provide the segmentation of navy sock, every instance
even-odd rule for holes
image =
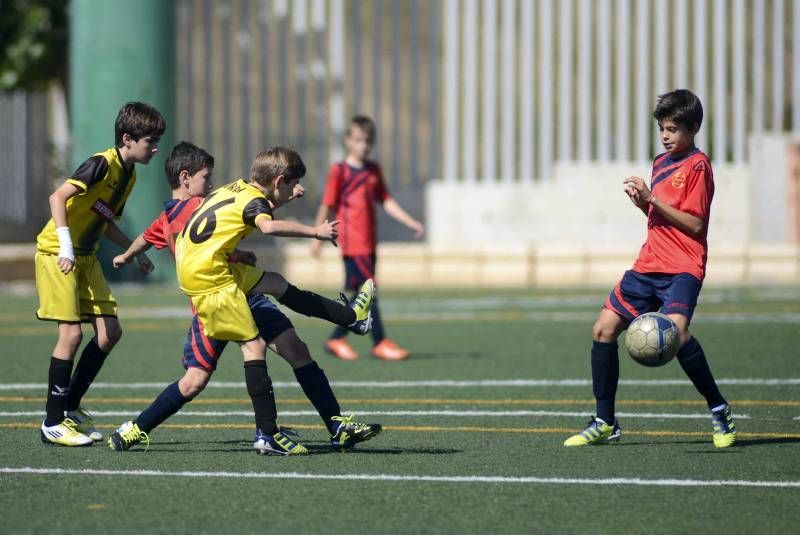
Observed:
[[[192,400],[181,394],[177,381],[165,388],[150,405],[137,417],[135,421],[143,432],[148,433],[162,423],[168,418],[177,412],[187,403]]]
[[[333,435],[339,423],[332,422],[331,417],[340,415],[340,407],[328,380],[323,371],[316,362],[311,362],[310,364],[294,370],[295,375],[297,380],[307,397],[318,411],[326,426]]]
[[[266,362],[261,360],[247,361],[244,364],[246,385],[254,410],[256,427],[265,433],[272,435],[278,431],[276,420],[277,418],[277,412],[274,394],[271,379],[267,373],[267,369]]]
[[[373,345],[377,345],[385,339],[385,335],[384,328],[381,317],[377,302],[374,302],[371,309],[373,321],[371,330],[371,334],[373,342]]]
[[[65,409],[69,411],[78,409],[82,398],[85,394],[96,377],[104,362],[108,354],[101,349],[98,345],[95,338],[92,338],[85,347],[78,362],[71,380],[69,394],[67,397]]]
[[[71,372],[73,367],[73,362],[51,357],[48,378],[48,391],[46,405],[46,416],[44,425],[49,427],[61,423],[64,419],[64,415],[67,397],[70,389],[69,385]]]
[[[619,375],[618,345],[616,341],[608,343],[593,341],[591,353],[591,364],[592,370],[593,392],[596,399],[596,405],[597,417],[603,420],[609,425],[613,425],[615,418],[615,399]]]
[[[310,291],[301,290],[290,284],[284,294],[277,300],[282,304],[294,311],[307,316],[319,318],[336,324],[340,326],[347,326],[353,323],[356,319],[355,312],[348,306],[336,301],[332,300]]]
[[[721,394],[710,370],[706,357],[702,348],[698,341],[693,337],[678,351],[677,358],[682,368],[699,392],[706,400],[709,408],[716,407],[727,403],[725,399]]]

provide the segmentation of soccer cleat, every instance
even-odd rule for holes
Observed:
[[[582,432],[570,437],[564,442],[564,446],[580,446],[606,444],[618,441],[621,436],[621,427],[616,419],[613,426],[606,423],[600,418],[592,417],[586,428]]]
[[[718,411],[712,411],[712,421],[714,430],[713,437],[713,442],[716,448],[724,448],[734,445],[736,438],[735,423],[729,405],[725,405],[724,408]]]
[[[392,361],[401,360],[405,359],[409,356],[409,352],[405,349],[399,347],[392,341],[388,339],[384,339],[380,343],[373,347],[371,352],[372,356],[381,360]]]
[[[359,291],[356,295],[350,302],[348,306],[353,309],[356,315],[356,320],[348,326],[350,331],[360,335],[365,335],[371,330],[372,324],[372,319],[371,308],[375,298],[375,285],[373,279],[369,279],[362,284]]]
[[[358,359],[358,354],[343,338],[332,338],[334,339],[329,339],[324,342],[323,347],[326,352],[335,356],[341,359],[350,361]]]
[[[76,410],[65,412],[65,416],[73,420],[77,425],[77,430],[83,434],[90,437],[93,441],[98,442],[103,440],[103,435],[94,426],[92,414],[82,407],[80,407]]]
[[[51,426],[46,426],[43,422],[40,429],[40,437],[43,443],[48,444],[66,446],[89,446],[93,444],[93,440],[77,430],[77,423],[69,418],[65,418],[61,423]]]
[[[372,439],[382,431],[382,426],[379,424],[366,424],[353,422],[353,414],[347,417],[339,416],[335,416],[330,419],[340,422],[335,433],[331,437],[331,445],[336,449],[342,450],[352,448],[355,444]]]
[[[143,442],[145,445],[145,452],[149,446],[150,440],[148,434],[143,431],[139,428],[138,424],[132,421],[124,422],[108,439],[107,443],[112,450],[119,451],[126,451],[138,444]]]
[[[296,455],[306,455],[310,452],[304,446],[292,440],[289,435],[296,436],[296,434],[282,427],[279,431],[271,435],[265,433],[259,429],[257,429],[253,445],[259,454],[266,455],[281,455],[285,456]]]

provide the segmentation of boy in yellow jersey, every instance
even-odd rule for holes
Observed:
[[[41,426],[40,436],[44,443],[68,446],[86,446],[104,438],[94,427],[90,415],[80,407],[80,401],[99,371],[108,354],[121,337],[122,332],[117,316],[117,307],[95,255],[100,235],[104,236],[125,249],[132,243],[114,222],[122,213],[126,201],[136,181],[135,163],[148,164],[158,150],[158,142],[166,127],[163,117],[155,108],[140,102],[129,102],[121,108],[115,122],[115,146],[89,157],[49,198],[52,217],[37,238],[37,251],[35,259],[36,283],[40,306],[37,311],[38,319],[58,322],[58,338],[50,363],[45,419]],[[81,322],[91,322],[95,333],[84,349],[73,374],[73,360],[82,340]],[[141,269],[146,272],[152,271],[152,263],[142,254],[138,259]]]
[[[243,352],[246,384],[253,405],[257,430],[254,445],[260,452],[296,455],[309,453],[306,448],[290,439],[276,424],[277,410],[265,359],[266,343],[259,334],[246,294],[272,293],[269,286],[275,283],[260,270],[247,264],[229,263],[229,257],[243,237],[257,228],[263,233],[275,236],[312,238],[336,243],[338,222],[325,222],[313,227],[294,222],[273,220],[272,211],[303,193],[298,181],[306,174],[305,166],[296,151],[282,147],[275,147],[261,151],[252,164],[249,181],[240,180],[226,185],[211,193],[195,211],[176,241],[176,262],[179,286],[190,297],[204,335],[217,340],[238,342]],[[357,322],[369,322],[369,312],[375,287],[369,282],[357,299],[363,300],[355,308]]]

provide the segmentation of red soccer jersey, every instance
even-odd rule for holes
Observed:
[[[196,208],[204,201],[204,197],[193,197],[184,201],[173,199],[166,202],[164,210],[154,222],[144,231],[143,236],[146,242],[158,249],[162,249],[168,246],[173,256],[175,253],[175,238],[181,232]]]
[[[368,160],[362,168],[351,167],[345,162],[336,163],[330,168],[326,187],[322,203],[336,211],[336,219],[340,221],[338,241],[342,254],[347,256],[370,255],[376,251],[376,224],[375,203],[382,203],[390,198],[379,165]]]
[[[708,156],[698,149],[694,149],[687,156],[674,161],[668,153],[660,155],[654,160],[650,188],[659,201],[704,220],[703,234],[696,238],[691,237],[673,226],[650,205],[648,216],[648,231],[646,240],[633,267],[634,271],[641,273],[664,273],[668,274],[689,273],[702,281],[705,275],[707,256],[707,235],[711,204],[714,192],[713,172]]]

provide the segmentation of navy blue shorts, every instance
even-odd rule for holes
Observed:
[[[345,290],[358,290],[363,283],[367,280],[375,277],[376,255],[374,253],[370,255],[346,256],[343,257],[345,272]]]
[[[658,311],[665,314],[681,314],[691,320],[702,285],[701,281],[688,273],[672,274],[643,274],[628,269],[610,294],[603,307],[611,310],[627,320],[631,321],[640,315],[647,312]]]
[[[207,337],[197,316],[194,315],[184,347],[183,368],[196,367],[211,372],[216,369],[217,362],[228,342]],[[267,298],[262,294],[248,296],[248,303],[261,337],[268,343],[284,332],[294,327],[291,321]]]

